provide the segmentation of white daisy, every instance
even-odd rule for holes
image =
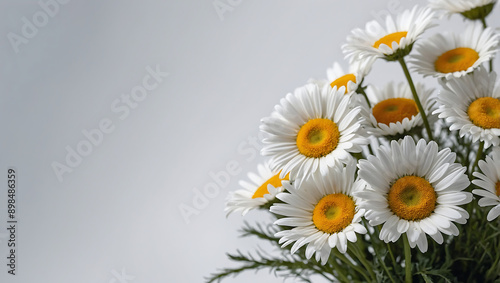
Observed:
[[[460,77],[475,70],[483,63],[488,61],[494,57],[496,53],[500,35],[490,28],[483,29],[481,23],[477,22],[469,24],[464,31],[459,34],[449,34],[451,33],[437,34],[420,42],[416,48],[416,53],[412,55],[410,61],[413,65],[413,69],[424,76],[430,76],[449,79],[453,77]]]
[[[361,124],[362,120],[358,115],[360,111],[360,106],[354,108],[350,107],[351,95],[343,95],[343,90],[323,88],[321,92],[316,84],[309,84],[296,90],[293,94],[289,93],[286,97],[281,100],[270,117],[262,119],[262,124],[260,128],[263,132],[267,133],[267,137],[263,139],[264,146],[261,153],[266,156],[271,156],[270,163],[272,170],[282,169],[281,174],[282,178],[290,172],[290,179],[298,181],[318,170],[324,174],[328,174],[328,168],[333,166],[338,162],[346,162],[352,157],[349,153],[360,152],[367,141],[362,135]]]
[[[500,145],[500,88],[495,88],[496,78],[496,72],[490,73],[483,68],[480,68],[471,75],[442,83],[443,89],[437,98],[439,107],[433,114],[439,113],[439,118],[444,118],[450,125],[450,131],[458,130],[461,137],[467,134],[471,136],[473,142],[479,140],[485,142],[485,149],[492,145],[496,146]]]
[[[403,83],[395,84],[390,81],[383,89],[379,89],[371,85],[367,87],[366,92],[371,108],[362,100],[360,100],[363,110],[362,112],[368,122],[366,126],[367,133],[377,136],[392,136],[406,133],[418,126],[423,126],[423,121],[421,115],[415,102],[410,88],[407,83]],[[416,89],[423,107],[429,117],[432,104],[431,98],[432,90],[425,89],[423,85],[418,82]]]
[[[257,208],[273,200],[277,194],[283,191],[282,181],[288,180],[288,175],[283,179],[279,177],[279,173],[270,169],[268,163],[258,164],[258,174],[250,172],[248,174],[249,182],[242,180],[239,181],[240,186],[244,188],[234,192],[230,192],[227,198],[225,211],[228,217],[232,212],[241,212],[243,216],[249,211],[255,208]]]
[[[326,72],[326,79],[310,79],[307,83],[314,83],[318,85],[320,89],[329,84],[332,88],[336,86],[338,90],[339,89],[344,86],[345,93],[356,92],[359,86],[362,82],[371,69],[372,63],[373,65],[373,60],[362,60],[350,63],[349,71],[345,72],[339,63],[335,62],[332,68],[328,68]]]
[[[482,189],[474,189],[472,192],[477,195],[483,197],[477,202],[481,207],[490,206],[494,206],[489,212],[486,220],[491,221],[500,216],[500,148],[495,148],[492,153],[491,157],[486,157],[486,161],[479,161],[479,167],[483,173],[475,172],[472,174],[477,178],[471,182]]]
[[[429,6],[434,9],[439,10],[443,12],[449,16],[452,14],[458,13],[472,20],[479,19],[486,17],[492,10],[497,0],[429,0]]]
[[[385,242],[396,242],[404,232],[408,235],[409,245],[413,248],[417,245],[421,252],[426,252],[428,247],[426,234],[433,238],[439,245],[444,241],[441,233],[457,236],[460,230],[451,222],[453,221],[464,225],[469,216],[466,210],[457,206],[468,203],[472,200],[472,194],[463,191],[470,183],[465,173],[466,168],[455,162],[455,154],[451,152],[449,148],[438,151],[438,144],[432,141],[428,143],[422,138],[416,145],[411,137],[407,136],[399,143],[393,140],[389,147],[382,146],[377,152],[376,156],[369,156],[367,160],[359,160],[359,176],[369,184],[366,190],[356,194],[363,199],[361,207],[366,209],[365,216],[372,226],[384,224],[378,237]]]
[[[285,217],[278,220],[274,224],[295,228],[278,232],[275,236],[280,238],[279,242],[284,247],[295,242],[290,251],[294,253],[303,246],[307,244],[305,253],[308,260],[315,252],[317,261],[324,265],[328,259],[332,248],[337,248],[341,253],[345,253],[347,249],[347,241],[356,242],[357,238],[356,233],[363,234],[367,232],[366,228],[359,223],[363,214],[363,210],[359,208],[358,200],[352,193],[363,190],[365,183],[359,180],[355,181],[354,177],[357,164],[353,161],[345,167],[335,167],[330,170],[330,174],[323,176],[317,173],[301,184],[300,189],[295,185],[283,184],[289,193],[282,193],[277,195],[278,199],[282,200],[284,204],[275,204],[269,209],[274,213]]]
[[[416,6],[411,10],[405,10],[403,13],[398,15],[395,21],[390,15],[386,19],[386,23],[385,27],[376,21],[371,21],[366,24],[365,30],[358,28],[353,30],[351,35],[347,37],[347,44],[342,46],[345,55],[352,60],[364,60],[372,58],[383,58],[390,61],[398,60],[400,58],[407,55],[411,50],[413,44],[422,33],[427,29],[433,26],[432,21],[434,14],[430,8],[419,8]]]

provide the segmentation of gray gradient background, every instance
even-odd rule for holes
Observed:
[[[234,7],[219,18],[212,1],[130,1],[73,1],[61,6],[59,12],[15,53],[7,38],[9,31],[20,35],[24,17],[30,19],[41,9],[37,1],[5,0],[0,3],[0,94],[1,151],[0,162],[0,282],[120,282],[113,273],[123,271],[135,279],[123,282],[203,282],[203,277],[220,267],[231,266],[224,253],[230,251],[256,249],[257,241],[238,239],[237,231],[244,220],[235,214],[226,220],[223,210],[227,192],[238,188],[237,183],[262,160],[247,142],[248,137],[257,137],[260,118],[268,115],[283,96],[313,77],[321,78],[334,60],[342,61],[341,45],[352,28],[364,26],[366,21],[426,1],[307,1],[221,0],[222,3],[233,3]],[[18,168],[18,276],[6,275],[6,170],[9,165]],[[60,183],[50,165],[55,161],[63,163],[69,146],[73,148],[84,138],[82,131],[97,128],[103,118],[109,118],[116,128],[71,172]],[[123,121],[110,108],[114,100],[141,83],[147,65],[171,74],[155,89]],[[211,181],[210,172],[219,172],[234,160],[238,162],[240,170],[204,208],[186,222],[179,210],[181,203],[192,205],[195,188],[202,189]],[[377,61],[368,82],[379,83],[403,79],[399,66]],[[264,272],[247,273],[224,282],[283,282]],[[430,31],[428,35],[445,28],[461,31],[465,23],[456,16],[442,26]],[[250,213],[245,219],[252,221],[267,218],[263,213]],[[499,20],[491,20],[492,25],[499,25]]]

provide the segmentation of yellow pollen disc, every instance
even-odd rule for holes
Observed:
[[[448,73],[467,70],[470,67],[479,59],[479,55],[474,49],[462,47],[450,50],[444,53],[438,57],[434,64],[435,66],[435,70],[441,73]]]
[[[496,128],[500,128],[500,99],[495,98],[491,97],[482,97],[472,102],[469,107],[467,113],[473,124],[477,126],[485,129]]]
[[[402,122],[405,117],[409,119],[413,116],[416,116],[418,113],[418,109],[416,104],[413,99],[401,98],[391,98],[382,101],[376,104],[373,108],[372,112],[374,116],[378,123],[382,123],[388,125],[392,123]]]
[[[407,36],[407,32],[405,31],[401,32],[397,32],[389,34],[381,38],[374,43],[373,47],[378,48],[382,44],[384,44],[392,48],[392,43],[394,42],[398,42],[396,43],[400,44],[401,39]]]
[[[344,194],[339,193],[337,194],[330,194],[323,197],[316,205],[313,211],[313,222],[319,230],[330,234],[339,232],[351,224],[355,214],[355,204],[351,197]]]
[[[500,182],[499,180],[496,184],[496,195],[500,197]]]
[[[338,89],[343,86],[345,87],[345,93],[348,93],[347,86],[349,81],[356,83],[356,76],[353,74],[347,74],[335,80],[330,84],[332,88],[336,86],[337,86],[337,90]]]
[[[336,124],[328,119],[318,118],[310,120],[299,129],[296,141],[299,152],[307,157],[318,158],[326,155],[333,151],[337,147],[340,137],[340,133]]]
[[[394,214],[403,219],[411,221],[415,221],[423,219],[431,215],[435,208],[436,204],[437,196],[431,184],[423,178],[414,176],[406,176],[397,180],[391,187],[388,194],[388,201],[389,207]]]
[[[252,197],[252,199],[265,197],[264,196],[265,194],[269,194],[269,192],[267,188],[270,183],[273,187],[277,188],[282,186],[282,182],[281,181],[285,180],[289,180],[289,174],[286,175],[284,179],[280,179],[279,175],[281,174],[279,172],[278,174],[272,177],[264,183],[257,189]]]

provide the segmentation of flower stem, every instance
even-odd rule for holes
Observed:
[[[486,21],[485,16],[482,16],[480,19],[483,25],[483,28],[486,29],[487,28],[487,24]]]
[[[395,259],[395,258],[390,245],[389,243],[386,243],[387,248],[392,262],[394,267],[395,269],[397,265]]]
[[[337,273],[339,278],[336,279],[338,279],[342,282],[348,282],[350,281],[345,274],[342,267],[335,261],[337,260],[334,260],[331,262],[334,268]]]
[[[353,268],[355,270],[359,273],[365,278],[366,282],[370,282],[370,281],[366,273],[366,272],[363,271],[363,269],[356,265],[343,254],[338,251],[337,249],[333,249],[334,254],[342,261]]]
[[[398,266],[396,263],[395,258],[390,245],[389,243],[386,243],[386,246],[390,256],[391,260],[393,264],[394,270],[396,270]],[[375,228],[378,234],[380,234],[380,230],[381,230],[380,226],[376,226]]]
[[[377,249],[374,244],[373,248],[375,252],[377,258],[381,264],[383,268],[387,274],[391,282],[395,283],[394,279],[392,278],[391,274],[388,269],[384,261],[377,250]],[[368,224],[364,218],[362,220],[365,227],[367,227],[368,234],[371,240],[372,239],[374,238],[373,235],[368,228],[369,227]]]
[[[486,17],[487,16],[482,16],[480,19],[483,25],[484,30],[485,29],[487,28]],[[489,62],[489,66],[490,72],[493,72],[493,57]]]
[[[376,276],[367,260],[362,252],[356,244],[352,244],[351,246],[354,254],[362,264],[369,273],[370,275],[373,279],[373,281],[376,281]]]
[[[404,247],[405,261],[405,282],[408,283],[412,283],[412,276],[411,257],[411,251],[406,233],[404,233],[403,236]]]
[[[365,91],[365,88],[360,85],[357,90],[357,92],[363,95],[367,103],[369,108],[371,108],[371,104],[369,100]]]
[[[419,112],[420,113],[426,129],[429,139],[432,140],[434,139],[432,133],[427,117],[427,115],[424,110],[421,103],[417,93],[416,89],[405,61],[403,56],[397,60],[400,62],[400,63],[407,79],[415,101],[417,105]]]
[[[473,165],[472,169],[470,173],[472,176],[472,174],[478,166],[479,160],[481,160],[483,154],[485,141],[481,141],[479,144],[479,146],[475,161]]]

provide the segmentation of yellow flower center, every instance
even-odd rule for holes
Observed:
[[[394,214],[403,219],[411,221],[415,221],[423,219],[431,215],[435,208],[436,204],[437,196],[431,184],[423,178],[414,176],[404,176],[406,177],[399,178],[391,187],[388,194],[388,201],[389,207]]]
[[[316,205],[313,211],[313,222],[319,230],[330,234],[339,232],[351,224],[355,214],[355,204],[351,197],[340,193],[335,194],[330,194],[323,197]]]
[[[289,180],[289,174],[288,174],[282,179],[279,177],[280,173],[276,174],[278,175],[275,175],[265,182],[259,187],[257,189],[252,197],[252,199],[265,197],[264,196],[265,194],[269,194],[269,192],[267,188],[270,183],[273,187],[277,188],[282,186],[282,181],[285,180]]]
[[[453,49],[446,52],[439,56],[435,63],[435,67],[436,71],[443,73],[448,73],[467,70],[470,67],[479,59],[479,55],[474,49],[461,47],[459,48]]]
[[[500,182],[499,180],[496,184],[496,195],[500,197]]]
[[[343,86],[345,87],[345,93],[348,93],[347,86],[349,81],[356,83],[356,76],[353,74],[347,74],[335,80],[330,84],[332,88],[336,86],[337,86],[337,90],[338,89]]]
[[[410,118],[418,114],[418,109],[414,100],[405,98],[391,98],[382,101],[376,104],[373,108],[372,112],[374,116],[378,123],[382,123],[388,125],[391,123],[403,122],[401,121],[405,118]]]
[[[310,120],[299,129],[296,142],[300,153],[308,157],[314,158],[318,158],[326,155],[333,151],[337,147],[340,137],[340,133],[336,124],[332,120],[320,118]]]
[[[378,48],[382,44],[384,44],[392,48],[392,43],[395,42],[399,44],[400,44],[401,39],[407,36],[407,32],[405,31],[401,31],[403,32],[397,32],[389,34],[381,38],[374,43],[373,47]]]
[[[496,128],[500,128],[500,99],[495,98],[491,97],[482,97],[472,102],[469,107],[467,113],[474,125],[481,127],[485,129]]]

